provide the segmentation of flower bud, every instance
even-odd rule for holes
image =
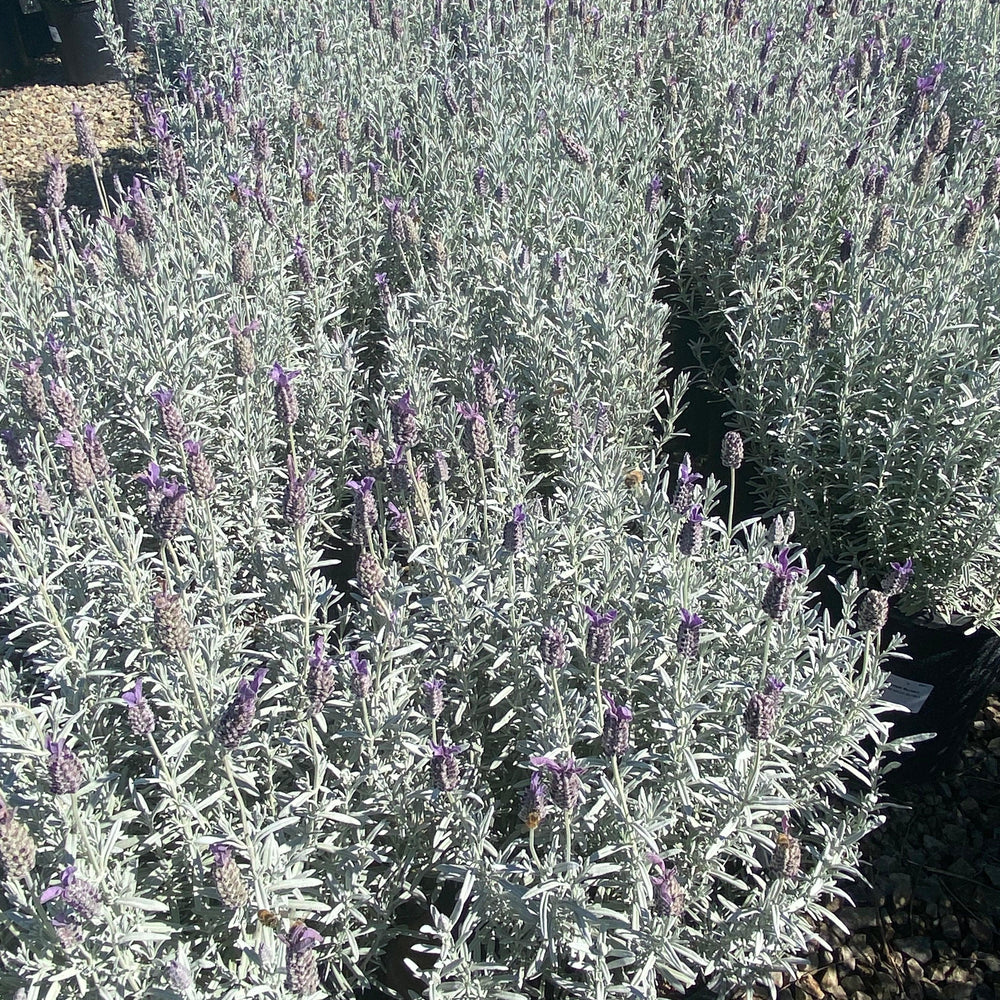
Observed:
[[[216,737],[223,746],[231,750],[240,745],[250,731],[255,716],[257,704],[257,696],[266,676],[266,668],[259,668],[251,680],[241,679],[238,684],[237,693],[221,715],[216,726]]]
[[[862,632],[878,632],[884,627],[888,619],[888,595],[881,591],[872,589],[865,592],[858,601],[856,617],[858,630]]]
[[[589,622],[586,639],[586,653],[591,662],[598,664],[606,663],[611,659],[613,644],[612,624],[618,616],[618,611],[614,608],[600,614],[588,605],[584,610]]]
[[[0,877],[6,880],[19,881],[32,871],[35,864],[36,846],[28,828],[24,823],[17,819],[13,811],[1,797],[0,799]]]
[[[162,651],[169,654],[176,654],[186,651],[190,645],[190,627],[184,613],[180,595],[165,590],[153,596],[153,626],[155,639]]]
[[[729,430],[723,437],[721,449],[721,463],[724,468],[739,469],[743,463],[744,455],[744,446],[742,438],[737,430]]]
[[[233,910],[241,910],[249,902],[249,893],[244,879],[233,857],[233,848],[223,843],[217,843],[210,846],[214,861],[212,872],[217,890],[224,905]]]
[[[781,698],[781,694],[784,684],[773,677],[768,677],[764,692],[754,692],[744,712],[743,721],[748,735],[754,740],[766,740],[772,736],[775,728]]]
[[[66,739],[56,741],[46,737],[45,746],[50,755],[48,763],[48,768],[51,790],[56,795],[76,793],[84,782],[84,773],[82,765],[73,752],[66,748]]]

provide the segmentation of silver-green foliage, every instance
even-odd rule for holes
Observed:
[[[634,46],[652,60],[669,22],[651,14],[648,40],[560,23],[547,55],[538,11],[498,12],[485,20],[448,9],[435,36],[430,12],[406,14],[399,43],[349,7],[214,5],[212,27],[190,6],[177,36],[171,11],[144,11],[161,42],[149,53],[164,85],[179,66],[231,93],[232,50],[247,74],[234,137],[175,93],[154,98],[188,167],[188,192],[161,174],[147,192],[158,232],[141,245],[138,277],[117,268],[113,226],[64,210],[72,238],[51,241],[43,270],[33,260],[8,195],[0,195],[0,351],[68,388],[103,442],[114,476],[75,490],[54,417],[32,422],[21,405],[22,371],[5,365],[0,410],[24,457],[4,464],[3,561],[7,643],[0,671],[0,791],[39,849],[32,874],[4,880],[3,991],[91,997],[177,996],[171,960],[190,967],[198,997],[281,997],[292,919],[303,919],[323,938],[317,954],[325,992],[345,998],[365,984],[399,988],[402,968],[437,995],[536,997],[546,979],[579,996],[654,995],[658,983],[688,984],[699,971],[720,990],[753,983],[804,945],[807,915],[855,869],[857,842],[877,820],[876,779],[886,735],[876,702],[883,678],[875,650],[851,631],[852,585],[841,625],[820,617],[797,591],[788,618],[772,625],[760,609],[771,550],[757,524],[737,546],[715,520],[701,557],[680,558],[664,469],[640,457],[659,376],[662,311],[651,301],[658,208],[643,201],[658,153],[652,88],[634,73]],[[392,435],[387,404],[409,387],[417,403],[419,435],[412,468],[446,452],[452,477],[422,497],[378,476],[378,525],[366,543],[386,580],[368,596],[347,580],[355,571],[347,480],[366,471],[351,432],[356,425]],[[202,445],[219,485],[207,500],[188,495],[185,525],[162,546],[155,537],[141,475],[151,463],[190,483],[185,452],[163,432],[151,392],[172,388],[189,437]],[[516,814],[534,755],[572,751],[585,767],[586,802],[565,819],[552,811],[530,841]],[[482,464],[466,457],[456,403],[472,397],[471,360],[495,362],[498,382],[516,389],[525,448],[508,452],[500,413],[486,415],[489,452]],[[757,748],[744,733],[740,713],[769,672],[788,681],[775,737]],[[603,689],[634,709],[633,743],[616,772],[599,750]],[[688,904],[683,919],[653,915],[648,851],[676,862]],[[249,733],[230,751],[215,731],[238,686],[266,667]],[[370,114],[380,138],[399,121],[407,137],[403,161],[384,155],[383,190],[370,192],[361,126]],[[597,672],[586,657],[584,606],[619,609],[614,657]],[[71,863],[102,897],[94,917],[40,896]],[[65,739],[84,768],[76,793],[51,793],[46,739]],[[420,247],[390,242],[383,196],[419,201]],[[802,874],[789,880],[767,870],[783,816],[805,849]],[[457,789],[431,791],[430,740],[463,744]],[[707,618],[701,657],[682,663],[673,644],[682,605]],[[541,668],[538,635],[551,622],[569,631],[571,662],[555,676]],[[275,362],[291,371],[301,414],[282,426],[267,371]],[[229,843],[249,900],[216,886],[210,846]],[[139,678],[157,724],[149,737],[132,733],[125,698]],[[249,376],[235,370],[228,318],[251,331],[258,364]],[[447,682],[444,715],[433,723],[420,708],[421,684],[437,674]],[[334,679],[314,708],[310,656],[324,638]],[[172,593],[191,642],[165,632],[151,599]],[[499,544],[517,503],[526,506],[526,546],[515,556]],[[289,456],[299,477],[312,468],[302,523],[287,500]],[[338,174],[337,109],[348,113],[355,170]],[[478,164],[508,187],[509,201],[485,200],[471,187]],[[352,693],[349,651],[371,662],[371,694]],[[245,239],[255,266],[245,284],[233,281],[231,250]],[[264,117],[274,153],[255,165],[249,128]],[[307,157],[316,170],[317,200],[302,200],[297,171]],[[317,282],[298,274],[291,247],[302,236]],[[258,165],[277,221],[255,209]],[[427,266],[431,236],[444,240],[447,266]],[[590,162],[574,162],[557,130],[584,144]],[[457,119],[443,105],[444,80],[463,100]],[[552,281],[554,253],[567,254],[566,277]],[[45,339],[46,332],[65,346],[66,373]],[[329,52],[317,55],[313,31],[327,28]],[[392,501],[415,527],[393,527]],[[381,298],[373,278],[384,272],[391,292]]]
[[[996,195],[982,210],[969,250],[956,245],[968,200],[980,199],[1000,149],[992,92],[999,13],[986,2],[945,6],[937,21],[929,4],[896,3],[893,17],[868,4],[856,18],[843,9],[835,20],[811,14],[814,28],[803,40],[803,12],[784,3],[755,14],[762,23],[755,32],[746,19],[728,31],[719,16],[710,18],[704,38],[689,30],[695,15],[681,21],[669,69],[679,76],[683,105],[666,140],[677,230],[673,249],[686,293],[707,316],[713,350],[702,355],[728,393],[737,423],[761,464],[761,492],[766,503],[799,511],[802,538],[839,564],[858,566],[869,580],[883,573],[891,560],[914,559],[917,578],[905,606],[961,614],[997,626],[999,478],[992,446],[1000,429],[1000,369],[995,348],[997,313]],[[950,116],[950,139],[940,152],[923,152],[929,164],[925,181],[913,177],[921,152],[941,109]],[[883,210],[890,211],[895,225],[884,252],[867,252],[868,237]],[[940,74],[923,110],[908,116],[919,76],[933,77],[938,62]],[[763,30],[770,22],[778,27],[772,50],[762,63]],[[761,201],[770,206],[766,237],[754,239]],[[854,252],[845,263],[840,254],[844,228],[854,233]],[[831,303],[828,331],[819,324],[815,303]],[[875,66],[865,79],[858,48],[868,47]],[[905,68],[896,64],[902,36],[911,37]],[[863,193],[884,165],[884,190]],[[804,165],[795,164],[801,142],[809,143]]]

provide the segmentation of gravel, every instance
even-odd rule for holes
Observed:
[[[105,182],[109,187],[116,172],[127,187],[134,172],[145,169],[148,155],[143,141],[136,140],[140,109],[122,82],[75,87],[64,84],[61,66],[56,58],[36,61],[37,72],[33,83],[0,90],[0,179],[14,190],[25,224],[33,231],[37,230],[36,208],[42,203],[48,171],[46,154],[56,155],[68,165],[68,202],[88,211],[98,210],[99,204],[89,167],[78,155],[71,108],[74,102],[82,106],[95,134],[104,161],[102,166]]]
[[[796,978],[774,974],[779,1000],[886,1000],[900,996],[909,1000],[996,1000],[1000,995],[1000,697],[992,696],[974,722],[961,764],[954,773],[897,792],[886,824],[863,843],[863,869],[873,885],[854,889],[854,907],[834,899],[827,904],[847,931],[830,921],[816,928],[817,938]],[[32,228],[47,176],[46,153],[56,154],[69,165],[69,202],[89,210],[98,208],[88,166],[77,156],[71,104],[83,105],[103,153],[106,184],[117,171],[127,186],[133,173],[148,168],[148,150],[137,136],[137,106],[121,82],[73,88],[62,83],[58,61],[39,61],[39,76],[33,84],[0,91],[0,176],[14,191],[26,221]]]
[[[887,823],[863,843],[863,868],[872,885],[853,891],[854,907],[833,900],[827,905],[850,932],[846,933],[830,921],[816,928],[818,939],[798,977],[777,979],[779,1000],[831,997],[835,1000],[886,1000],[902,996],[910,1000],[995,1000],[1000,994],[1000,696],[991,696],[975,720],[958,769],[926,783],[897,790]]]

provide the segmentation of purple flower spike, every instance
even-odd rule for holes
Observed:
[[[593,662],[598,664],[605,663],[610,660],[613,648],[613,638],[611,626],[618,616],[618,611],[614,608],[600,614],[588,605],[584,609],[585,613],[589,619],[586,641],[586,650],[588,658]]]
[[[684,608],[680,609],[681,622],[678,628],[676,647],[679,654],[683,657],[697,660],[700,640],[700,630],[704,620],[699,615]]]
[[[398,446],[405,449],[413,446],[417,441],[419,434],[419,429],[416,417],[417,412],[412,402],[412,390],[409,389],[392,404],[390,417],[393,436]]]
[[[904,563],[890,562],[890,570],[882,580],[881,589],[885,595],[892,596],[900,594],[906,589],[914,574],[912,558],[907,558]]]
[[[529,761],[534,767],[543,769],[547,772],[549,780],[547,791],[552,802],[558,807],[568,812],[576,808],[581,798],[581,776],[584,772],[573,757],[561,762],[545,756],[532,756]]]
[[[540,772],[534,771],[528,786],[523,795],[519,817],[531,831],[536,829],[544,819],[547,812],[548,802],[548,795]]]
[[[274,362],[268,376],[274,384],[274,401],[276,418],[278,423],[286,427],[292,427],[297,421],[299,414],[299,407],[295,389],[290,385],[293,379],[301,375],[301,370],[286,371],[278,362]]]
[[[432,721],[440,716],[444,708],[444,680],[440,678],[434,678],[423,683],[423,706],[425,712]]]
[[[685,513],[690,510],[694,496],[695,484],[703,478],[700,474],[693,472],[690,456],[685,454],[684,459],[680,465],[671,504],[673,510],[677,513]]]
[[[450,746],[443,743],[437,744],[431,741],[430,745],[432,753],[430,761],[432,787],[439,792],[448,792],[454,790],[458,785],[460,774],[458,762],[456,758],[457,754],[463,752],[465,748],[461,746]]]
[[[497,403],[497,389],[494,375],[496,367],[493,363],[486,363],[479,360],[473,362],[472,369],[476,401],[482,411],[487,412],[493,410]]]
[[[513,554],[519,552],[523,549],[525,542],[525,528],[526,516],[523,504],[517,504],[513,509],[511,520],[507,522],[504,528],[503,539],[504,547]]]
[[[45,748],[50,755],[48,769],[52,794],[72,794],[78,791],[84,780],[84,773],[82,765],[76,755],[66,747],[66,740],[53,740],[47,737],[45,741]]]
[[[355,696],[362,699],[366,698],[371,690],[372,683],[370,662],[357,651],[352,651],[347,655],[352,669],[351,689]]]
[[[461,402],[456,404],[456,408],[462,419],[466,422],[461,435],[461,442],[463,449],[472,461],[480,460],[489,453],[490,445],[485,419],[478,406],[474,403]]]
[[[657,915],[665,917],[670,916],[679,917],[683,914],[685,895],[678,880],[675,867],[666,863],[660,856],[651,853],[647,859],[657,868],[657,872],[650,875],[650,881],[654,889],[653,908]]]
[[[80,918],[88,920],[97,915],[101,904],[100,895],[96,887],[86,880],[77,875],[77,867],[71,864],[61,872],[59,884],[48,888],[41,893],[39,901],[43,904],[57,898],[62,900],[66,907]]]
[[[319,933],[302,923],[295,923],[286,938],[286,987],[295,995],[301,996],[314,994],[320,989],[320,983],[317,962],[314,949],[324,940]]]
[[[602,692],[602,696],[608,707],[605,711],[602,738],[602,745],[605,755],[611,758],[619,758],[627,751],[629,740],[629,724],[633,717],[632,711],[626,705],[617,703],[613,697],[607,692]]]
[[[257,696],[266,676],[267,668],[259,668],[250,681],[244,678],[240,680],[235,696],[221,716],[217,726],[217,738],[228,749],[234,749],[241,743],[250,730],[256,712]]]
[[[135,684],[132,690],[124,692],[122,696],[128,707],[127,714],[129,723],[134,735],[142,737],[150,734],[155,729],[155,716],[152,709],[144,698],[142,688],[143,682],[141,678],[136,680]]]
[[[761,563],[762,568],[771,569],[772,577],[765,591],[761,607],[773,620],[781,620],[789,608],[792,585],[796,576],[805,575],[806,571],[798,567],[790,566],[788,558],[789,548],[782,548],[774,562]]]

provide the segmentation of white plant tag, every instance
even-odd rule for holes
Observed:
[[[49,24],[49,32],[52,39],[55,43],[59,44],[63,43],[61,37],[57,29]]]
[[[933,685],[922,683],[890,673],[889,678],[889,683],[883,693],[884,700],[898,705],[905,710],[912,713],[917,713],[922,708],[933,689]]]

